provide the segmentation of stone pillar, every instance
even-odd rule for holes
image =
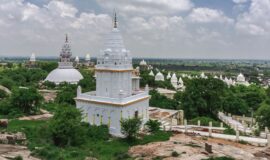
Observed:
[[[167,126],[163,125],[163,130],[166,131],[166,127]]]
[[[109,115],[108,124],[108,128],[110,128],[111,121],[111,117]]]
[[[270,134],[267,135],[268,139],[268,147],[270,147]]]
[[[270,133],[269,132],[268,127],[265,127],[265,133],[266,135]]]
[[[187,133],[187,120],[185,118],[184,123],[185,129],[185,133]]]
[[[173,118],[171,116],[170,121],[170,132],[172,129],[172,124]]]
[[[212,137],[212,121],[210,121],[209,124],[209,137]]]
[[[220,125],[221,128],[223,128],[223,122],[221,122]]]
[[[93,125],[95,125],[95,114],[93,114]]]
[[[237,128],[236,133],[236,140],[238,143],[239,139],[239,130]]]
[[[198,120],[197,125],[200,126],[201,126],[200,120]]]

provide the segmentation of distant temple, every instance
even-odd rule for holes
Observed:
[[[105,39],[104,49],[101,51],[101,55],[97,59],[97,64],[95,68],[96,78],[96,91],[84,93],[82,93],[80,85],[77,90],[76,107],[82,111],[84,118],[84,120],[92,125],[108,125],[110,133],[115,136],[123,136],[121,132],[121,126],[120,121],[123,119],[133,118],[134,117],[141,118],[144,124],[148,119],[148,111],[149,101],[148,86],[143,91],[139,86],[138,70],[133,71],[132,62],[132,58],[128,50],[125,48],[122,37],[118,28],[117,18],[115,13],[113,30],[111,32]]]
[[[32,53],[30,57],[28,62],[26,64],[27,67],[32,68],[36,67],[36,58],[35,53]]]
[[[59,84],[63,82],[65,82],[73,84],[77,84],[83,77],[79,71],[73,68],[73,62],[71,62],[71,55],[72,57],[71,48],[68,40],[68,36],[66,34],[66,39],[64,44],[60,53],[60,59],[58,63],[58,68],[57,68],[50,72],[48,76],[46,77],[45,81],[49,81],[55,83],[55,84]]]

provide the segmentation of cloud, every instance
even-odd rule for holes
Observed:
[[[30,53],[34,51],[39,55],[53,55],[57,56],[63,41],[65,33],[69,33],[73,43],[74,43],[74,51],[79,53],[93,51],[89,44],[90,43],[97,46],[99,45],[98,40],[102,39],[102,34],[109,30],[111,19],[108,15],[104,14],[89,13],[85,12],[80,12],[72,5],[63,1],[52,0],[42,6],[38,6],[24,0],[2,0],[0,3],[0,38],[3,45],[10,46],[1,49],[0,54],[14,53],[15,54]]]
[[[245,3],[249,1],[250,0],[233,0],[233,2],[238,4],[243,3]]]
[[[210,23],[214,22],[221,23],[233,23],[234,21],[234,20],[226,16],[225,16],[223,12],[219,10],[207,8],[194,8],[188,17],[188,18],[191,22],[202,23]]]
[[[121,14],[130,15],[135,15],[139,16],[141,15],[145,16],[154,15],[169,15],[174,13],[186,11],[190,10],[193,6],[193,3],[189,0],[127,0],[116,0],[112,1],[104,0],[97,0],[97,1],[102,7],[107,9],[110,10],[117,9]]]
[[[241,32],[240,33],[258,36],[269,35],[270,33],[270,0],[252,0],[249,10],[240,15],[237,20],[236,27],[237,31]]]

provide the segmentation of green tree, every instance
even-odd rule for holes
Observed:
[[[5,79],[0,80],[0,84],[7,88],[11,90],[12,88],[15,84],[16,83],[12,80],[8,78],[3,78]]]
[[[265,103],[263,103],[259,108],[256,113],[256,119],[259,124],[259,125],[262,130],[265,126],[266,127],[270,128],[270,105]]]
[[[81,112],[75,108],[74,107],[65,105],[66,106],[59,106],[58,110],[55,112],[54,117],[50,120],[49,125],[50,130],[53,141],[56,146],[64,147],[67,146],[76,146],[81,144],[84,142],[85,136],[87,131],[82,127],[81,122],[82,121]]]
[[[179,109],[179,106],[177,101],[173,99],[170,99],[163,95],[162,95],[155,90],[151,90],[149,93],[151,96],[149,103],[150,106],[162,108],[169,109]]]
[[[11,96],[11,104],[18,108],[20,108],[24,113],[28,114],[36,112],[40,106],[41,102],[42,102],[43,98],[38,92],[35,88],[19,88],[12,91],[13,92]]]
[[[153,133],[160,131],[160,129],[161,123],[159,121],[155,120],[148,119],[150,120],[148,121],[147,121],[145,125],[146,125],[146,126],[152,134]]]
[[[228,113],[231,113],[235,115],[241,115],[249,113],[249,109],[248,105],[243,99],[239,97],[240,96],[232,93],[229,93],[229,94],[225,96],[222,102],[222,110]]]
[[[209,79],[193,79],[189,81],[187,81],[186,88],[182,95],[181,100],[181,105],[184,109],[185,115],[188,118],[194,118],[200,116],[208,116],[215,117],[217,112],[219,111],[222,105],[222,97],[224,97],[224,95],[227,89],[227,85],[222,81],[217,79],[211,78],[207,78]]]
[[[121,125],[121,130],[122,134],[124,134],[128,140],[134,140],[137,136],[139,132],[142,122],[141,119],[137,118],[133,118],[129,119],[123,119],[120,121]]]
[[[75,85],[64,83],[65,84],[60,84],[60,88],[61,88],[57,95],[57,96],[55,100],[57,103],[61,104],[65,103],[66,104],[74,105],[75,103],[74,98],[76,97],[76,93],[77,85]]]

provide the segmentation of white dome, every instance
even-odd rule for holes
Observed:
[[[155,81],[164,81],[164,75],[160,72],[159,71],[155,77]]]
[[[85,59],[85,61],[90,61],[90,54],[86,54]]]
[[[167,76],[167,79],[170,79],[171,77],[171,73],[169,72]]]
[[[200,76],[202,78],[206,78],[205,73],[203,71]]]
[[[245,82],[245,78],[243,74],[241,72],[237,77],[237,82]]]
[[[172,83],[176,82],[176,84],[178,80],[175,73],[174,73],[171,78],[171,83]]]
[[[79,62],[79,57],[77,56],[76,55],[75,62]]]
[[[45,81],[55,82],[53,83],[58,84],[62,82],[68,82],[66,83],[77,84],[82,78],[83,80],[83,77],[80,72],[75,69],[71,68],[65,69],[57,68],[50,72],[48,76],[46,77]]]
[[[151,70],[149,74],[149,76],[154,76],[154,74],[152,70]]]
[[[180,77],[178,82],[181,84],[183,84],[183,81],[181,77]]]
[[[145,60],[142,60],[140,63],[141,66],[146,66],[147,64]]]
[[[30,58],[30,62],[35,62],[36,60],[35,53],[32,53],[31,57]]]

